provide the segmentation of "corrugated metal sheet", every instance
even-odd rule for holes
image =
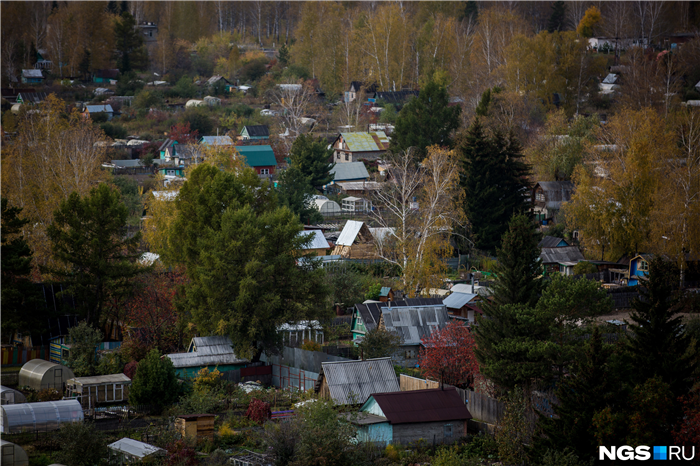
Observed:
[[[369,179],[369,174],[363,162],[350,162],[348,163],[336,163],[330,172],[333,176],[333,182]]]
[[[563,242],[568,245],[565,240],[561,238],[549,236],[546,236],[539,242],[538,247],[543,248],[551,248],[558,247],[558,245],[562,242]]]
[[[376,393],[394,392],[400,390],[399,384],[390,358],[382,358],[362,361],[322,362],[322,372],[328,385],[332,400],[338,404],[355,404],[364,403],[371,394]]]
[[[86,105],[86,108],[89,113],[99,113],[104,112],[113,113],[113,109],[112,109],[111,105],[107,104],[105,105]]]
[[[165,453],[165,450],[146,443],[141,442],[128,438],[124,438],[107,446],[108,448],[114,451],[134,456],[141,459],[155,453]]]
[[[578,248],[575,246],[569,246],[565,247],[543,248],[541,250],[540,259],[544,264],[566,262],[576,262],[586,260]]]
[[[346,224],[341,233],[336,243],[337,245],[350,246],[354,243],[354,241],[363,225],[363,222],[351,220],[349,220]]]
[[[431,333],[436,330],[444,328],[449,320],[449,318],[445,305],[441,303],[440,305],[436,305],[423,307],[382,307],[383,322],[387,330],[396,332],[403,337],[403,345],[416,345],[420,344],[422,339],[430,337]]]
[[[188,352],[195,352],[203,354],[224,354],[233,352],[230,338],[223,336],[209,336],[205,337],[194,337],[188,349]]]
[[[311,242],[302,249],[329,249],[330,247],[321,230],[310,230],[300,232],[300,236],[311,237]]]
[[[107,383],[130,383],[131,379],[127,376],[122,373],[120,374],[113,374],[100,376],[86,377],[78,377],[68,380],[67,383],[74,383],[82,385],[93,385]]]
[[[470,284],[454,284],[450,290],[453,293],[472,293],[472,285]]]
[[[460,309],[472,300],[477,296],[476,294],[466,293],[453,293],[442,301],[446,307],[453,309]]]
[[[604,84],[615,84],[618,78],[616,74],[612,73],[611,73],[606,76],[606,78],[601,82]]]
[[[408,391],[398,391],[391,393],[377,393],[372,395],[391,424],[417,423],[424,422],[437,422],[453,420],[462,420],[471,419],[472,416],[454,387],[443,389],[432,389]]]
[[[349,151],[354,152],[371,152],[388,150],[389,146],[389,140],[385,133],[380,131],[380,132],[369,133],[363,132],[341,133],[341,136],[347,145]]]
[[[228,136],[203,136],[201,142],[208,145],[217,146],[232,146],[234,141]]]
[[[222,365],[231,364],[241,364],[249,361],[242,359],[240,359],[232,352],[225,354],[209,354],[187,353],[176,353],[167,355],[171,360],[175,368],[180,368],[204,366]]]
[[[544,193],[547,208],[556,210],[560,209],[562,203],[569,201],[575,185],[569,181],[559,181],[555,182],[538,182],[533,190],[536,192],[538,186],[541,187]]]

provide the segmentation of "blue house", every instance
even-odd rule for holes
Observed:
[[[247,367],[250,361],[239,358],[234,353],[231,340],[227,337],[217,336],[210,336],[208,337],[194,337],[191,342],[186,353],[178,353],[168,354],[167,357],[172,361],[175,368],[176,374],[179,378],[194,378],[201,369],[207,368],[211,371],[216,369],[221,372],[236,370]]]
[[[183,177],[185,176],[184,171],[185,171],[185,167],[181,165],[177,166],[169,166],[159,167],[158,172],[162,175]]]
[[[361,408],[358,417],[351,421],[358,426],[357,441],[386,445],[393,444],[407,444],[421,440],[439,443],[452,443],[467,435],[467,423],[472,416],[454,387],[433,389],[377,393],[371,395]]]
[[[22,83],[41,84],[45,79],[40,69],[22,69],[21,81]]]
[[[647,278],[649,274],[648,262],[654,257],[650,254],[641,254],[631,259],[629,267],[629,273],[628,286],[635,286],[639,284],[640,277]]]
[[[159,149],[160,159],[167,160],[171,159],[175,154],[175,147],[173,147],[179,143],[177,141],[169,138],[162,143]]]

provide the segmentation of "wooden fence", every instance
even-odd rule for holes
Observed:
[[[20,366],[33,359],[40,359],[49,360],[50,355],[48,348],[44,346],[38,347],[3,347],[1,350],[1,362],[2,366]]]

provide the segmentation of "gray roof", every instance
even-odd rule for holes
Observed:
[[[22,76],[26,78],[43,78],[43,75],[40,69],[23,69],[22,72]]]
[[[540,260],[545,264],[565,262],[576,262],[586,260],[577,246],[569,246],[565,247],[541,248]]]
[[[138,458],[144,458],[152,454],[159,453],[165,453],[165,450],[152,445],[128,438],[123,438],[109,445],[108,448],[114,451],[134,456]]]
[[[460,309],[476,297],[477,297],[477,294],[465,293],[454,292],[443,300],[443,304],[447,307],[453,309]]]
[[[381,307],[384,325],[388,331],[393,331],[399,334],[403,339],[403,345],[416,345],[421,344],[422,338],[428,338],[433,331],[444,328],[449,321],[449,317],[446,308],[444,304],[421,307]]]
[[[470,293],[474,290],[472,290],[472,285],[470,284],[465,284],[461,283],[463,284],[456,284],[451,287],[450,290],[453,293]]]
[[[568,245],[566,241],[561,238],[550,236],[546,236],[539,242],[538,247],[543,248],[552,248],[556,247],[563,241]]]
[[[382,393],[399,391],[400,387],[390,358],[383,358],[358,361],[322,362],[322,373],[326,380],[332,400],[338,404],[358,404],[363,403],[374,393]]]
[[[309,245],[305,246],[304,249],[326,249],[330,248],[328,243],[321,230],[310,230],[300,232],[300,236],[311,236],[312,239]]]
[[[131,379],[123,373],[118,374],[114,374],[98,376],[88,377],[76,377],[67,381],[67,383],[76,383],[84,386],[87,385],[108,384],[111,383],[130,383]]]
[[[340,181],[349,181],[354,180],[369,179],[369,174],[363,162],[350,162],[346,163],[336,163],[330,171],[334,176],[333,180],[337,182]]]
[[[233,353],[232,343],[229,337],[223,336],[210,336],[206,337],[194,337],[191,342],[187,352],[195,352],[203,355],[222,354]]]
[[[612,73],[611,73],[606,76],[606,78],[601,82],[604,84],[615,84],[618,78],[616,74]]]
[[[171,359],[175,368],[195,367],[245,363],[250,361],[243,359],[239,359],[232,351],[231,353],[221,354],[208,354],[200,355],[196,353],[180,353],[168,354],[167,357]]]
[[[208,145],[217,146],[231,146],[234,144],[232,140],[229,136],[203,136],[201,142]]]
[[[443,306],[443,301],[439,298],[408,298],[410,299],[399,300],[388,302],[367,302],[360,304],[356,304],[355,307],[367,330],[370,331],[376,328],[380,320],[382,313],[382,308],[390,306],[393,308],[402,307],[409,308],[423,306]]]
[[[575,185],[569,181],[541,182],[537,182],[532,191],[536,191],[538,186],[544,191],[546,204],[546,208],[556,210],[560,209],[562,203],[569,201]]]
[[[111,163],[118,167],[138,167],[142,166],[141,161],[142,160],[136,159],[132,160],[111,160]]]
[[[85,106],[86,110],[90,113],[103,113],[101,112],[113,113],[113,110],[110,104],[104,104],[102,105],[87,105]]]

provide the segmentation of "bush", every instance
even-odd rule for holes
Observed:
[[[138,366],[138,361],[132,361],[125,365],[123,373],[128,377],[133,380],[134,377]]]
[[[147,108],[156,107],[162,104],[162,97],[159,92],[144,89],[139,92],[136,96],[133,101],[133,107],[138,108]]]
[[[116,94],[120,96],[133,96],[137,94],[144,86],[144,82],[138,78],[134,72],[130,71],[121,75],[118,79],[116,90]]]
[[[322,348],[320,344],[314,341],[307,339],[306,338],[301,346],[301,349],[309,351],[321,351]]]
[[[53,388],[47,388],[39,391],[37,394],[38,401],[42,402],[51,401],[56,401],[61,399],[62,397],[61,393],[57,389]]]
[[[97,366],[96,349],[103,339],[102,333],[85,322],[81,322],[78,326],[74,326],[69,330],[69,334],[72,344],[67,361],[67,365],[71,368],[77,377],[90,376],[95,375]]]
[[[198,131],[199,135],[202,136],[210,134],[214,127],[212,120],[206,113],[206,109],[194,108],[190,108],[185,111],[180,121],[184,124],[189,123],[191,131]]]
[[[250,62],[242,67],[239,71],[239,75],[242,81],[251,83],[256,81],[263,76],[266,72],[266,65],[269,61],[265,58],[260,58]]]
[[[597,267],[593,263],[586,261],[582,261],[575,265],[573,271],[574,275],[590,274],[595,273],[598,271]]]
[[[246,412],[246,417],[260,424],[264,423],[266,420],[270,419],[271,415],[270,404],[257,399],[253,398],[250,403],[248,408]]]
[[[91,466],[95,464],[100,464],[102,460],[106,457],[108,452],[106,439],[101,431],[96,429],[92,422],[71,422],[62,424],[56,435],[58,442],[61,446],[61,450],[55,453],[54,457],[54,461],[73,466]]]
[[[245,104],[241,103],[234,103],[230,108],[230,112],[234,114],[239,117],[246,118],[250,117],[254,114],[254,109]]]
[[[90,115],[90,118],[92,122],[96,124],[100,124],[104,123],[108,121],[108,116],[105,112],[101,112],[99,113],[94,113]]]
[[[139,364],[132,382],[129,394],[129,402],[133,405],[152,405],[157,412],[161,411],[164,407],[173,403],[177,398],[179,389],[174,367],[172,362],[168,357],[161,359],[159,350],[153,349],[148,354]]]
[[[194,390],[200,392],[209,392],[220,387],[222,380],[222,373],[215,368],[214,371],[211,371],[206,367],[199,371],[197,376],[194,381]]]
[[[113,139],[122,139],[126,138],[127,134],[127,130],[123,126],[119,124],[115,124],[107,122],[100,125],[100,127],[105,134],[107,136]]]
[[[193,83],[192,79],[186,76],[184,76],[178,80],[176,84],[172,89],[171,93],[177,96],[184,98],[192,98],[196,96],[198,92],[197,86]]]
[[[105,375],[121,373],[123,372],[124,365],[121,359],[121,354],[118,352],[111,352],[103,355],[100,359],[97,368],[97,374],[101,375]]]

